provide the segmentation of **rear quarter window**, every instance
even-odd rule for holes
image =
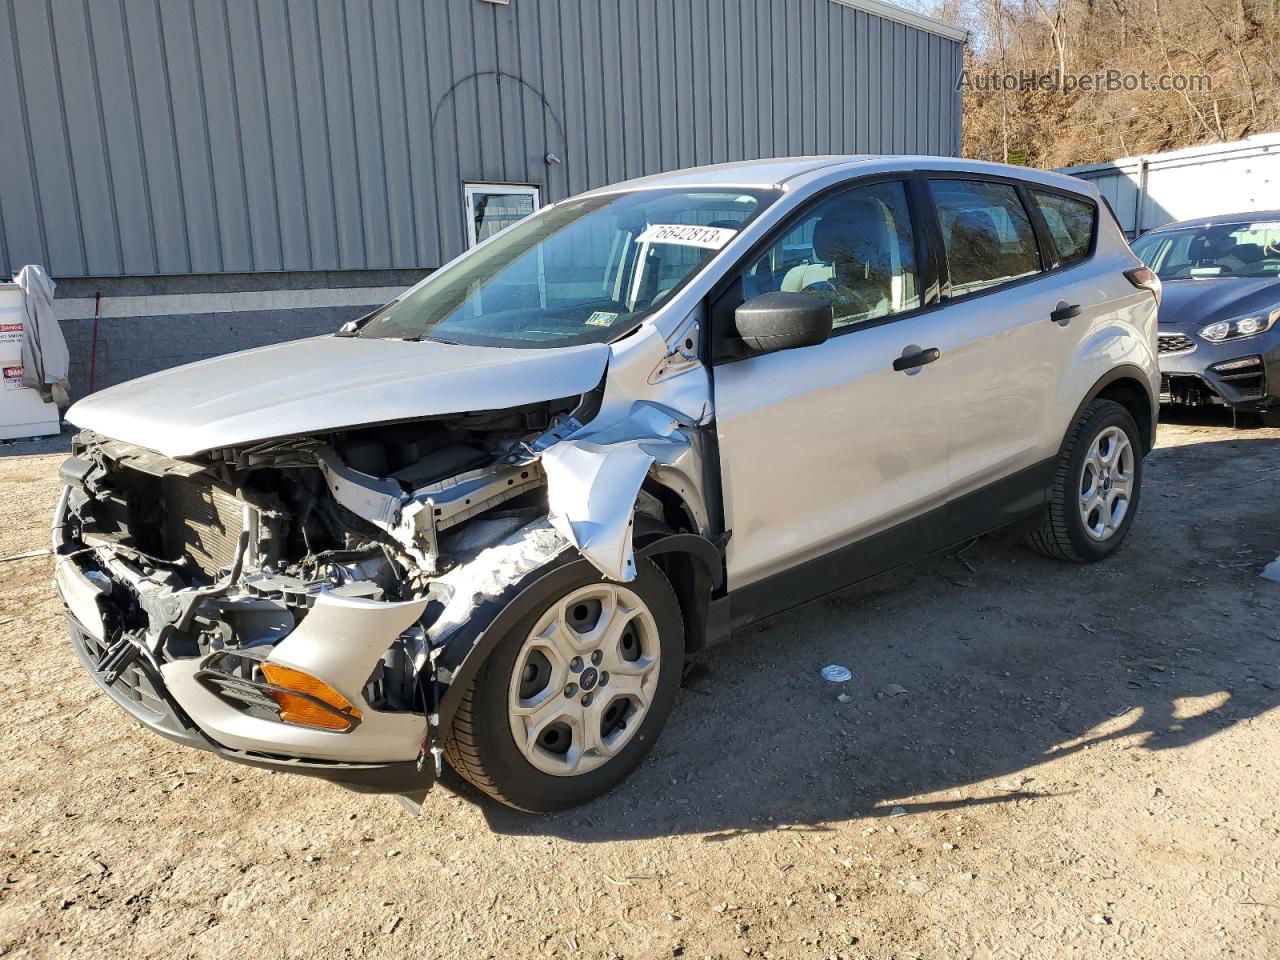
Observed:
[[[1092,203],[1058,194],[1032,190],[1031,194],[1051,234],[1062,265],[1080,262],[1089,256],[1096,227],[1097,209]]]

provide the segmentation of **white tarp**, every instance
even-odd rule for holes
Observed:
[[[52,401],[64,410],[69,404],[68,384],[69,368],[69,353],[54,311],[53,300],[56,285],[40,265],[26,265],[13,280],[23,290],[27,319],[22,347],[22,385],[38,391],[44,399]]]

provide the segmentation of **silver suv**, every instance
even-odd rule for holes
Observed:
[[[482,791],[518,809],[548,812],[581,803],[614,786],[640,764],[673,709],[686,657],[738,627],[996,528],[1022,523],[1035,547],[1064,561],[1096,562],[1119,548],[1135,517],[1160,385],[1155,346],[1159,281],[1134,255],[1092,186],[1063,176],[974,162],[922,157],[817,157],[721,165],[650,177],[567,199],[501,232],[338,334],[213,359],[101,391],[71,409],[78,434],[55,517],[56,579],[79,657],[108,694],[147,728],[238,762],[324,778],[359,790],[416,795],[440,774],[443,759]]]

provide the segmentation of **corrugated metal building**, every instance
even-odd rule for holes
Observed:
[[[27,262],[43,263],[57,280],[79,393],[87,389],[92,351],[97,387],[198,356],[330,329],[462,251],[471,238],[533,207],[609,182],[679,167],[764,156],[824,153],[956,153],[959,145],[962,31],[875,0],[103,0],[5,0],[0,13],[0,218],[0,267],[11,273]],[[103,318],[93,347],[93,313]]]

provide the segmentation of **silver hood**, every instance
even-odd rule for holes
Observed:
[[[317,433],[380,422],[482,410],[494,410],[584,393],[599,384],[611,353],[606,343],[544,349],[477,347],[437,343],[325,336],[226,355],[156,373],[96,393],[71,406],[66,418],[77,426],[174,457],[283,436]]]

